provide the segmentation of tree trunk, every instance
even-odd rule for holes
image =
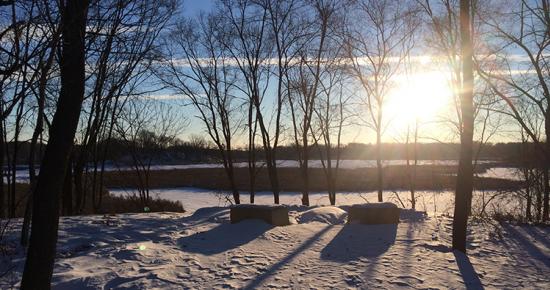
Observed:
[[[63,12],[63,40],[60,70],[61,74],[61,90],[50,132],[50,136],[41,165],[41,170],[34,195],[31,237],[21,284],[21,289],[50,289],[56,250],[57,236],[59,217],[59,196],[63,188],[66,170],[78,123],[83,100],[85,76],[85,59],[84,42],[88,1],[84,0],[67,0]]]
[[[376,143],[376,152],[377,174],[377,180],[378,198],[378,202],[383,202],[383,170],[382,166],[381,147],[381,135],[380,128],[377,128],[377,133],[376,131],[377,136]]]
[[[307,137],[307,133],[304,133],[302,137],[303,143],[302,152],[303,150],[302,158],[303,156],[302,164],[301,168],[303,181],[302,200],[302,205],[308,206],[310,205],[309,198],[309,174],[308,170],[309,164],[309,155]],[[308,132],[305,129],[304,132]]]
[[[540,185],[541,185],[541,177],[539,172],[537,172],[536,187],[536,199],[535,203],[536,217],[536,221],[541,221],[542,217],[542,189]],[[537,171],[539,170],[538,168]]]
[[[413,152],[414,160],[412,177],[411,186],[411,205],[413,210],[416,209],[416,198],[415,194],[416,188],[417,170],[418,162],[418,119],[416,119],[415,122],[414,143]]]
[[[24,214],[22,227],[21,232],[20,240],[20,244],[25,247],[27,246],[28,242],[30,227],[30,222],[32,210],[33,196],[34,189],[34,185],[31,181],[31,187],[29,191],[28,197],[26,201]]]
[[[531,190],[530,180],[531,179],[527,178],[526,183],[526,199],[527,197],[526,206],[526,217],[527,221],[531,221],[532,219],[532,215],[531,211],[532,203]]]
[[[255,200],[255,161],[251,162],[249,160],[248,174],[249,172],[249,183],[250,203],[253,204],[254,204]]]
[[[546,137],[545,144],[545,152],[544,153],[545,161],[542,169],[544,170],[543,174],[543,178],[544,186],[543,184],[544,194],[542,219],[543,223],[549,220],[550,195],[549,171],[550,167],[550,109],[550,105],[547,104],[547,108],[545,114],[545,133]]]
[[[459,165],[457,177],[453,223],[453,228],[452,247],[466,254],[466,243],[468,212],[469,207],[468,203],[471,199],[473,187],[473,167],[472,163],[473,151],[473,125],[474,121],[473,98],[473,51],[471,42],[470,19],[470,0],[460,0],[460,21],[461,43],[462,71],[463,76],[462,91],[460,94],[460,99],[462,120],[461,143]]]
[[[280,191],[279,187],[277,169],[275,164],[274,166],[275,160],[267,160],[268,164],[268,172],[273,193],[274,197],[274,201],[275,205],[280,203],[279,196]]]
[[[4,136],[3,130],[4,126],[4,120],[0,120],[0,218],[4,218],[5,217],[4,213],[5,213],[5,202],[4,182],[4,145],[5,145],[3,136]]]
[[[308,161],[304,159],[303,163],[303,167],[301,168],[302,174],[303,183],[302,196],[302,205],[307,206],[311,205],[310,204],[309,197],[309,178],[308,165]]]
[[[271,147],[269,135],[269,131],[266,125],[265,125],[263,117],[261,113],[261,109],[259,99],[256,95],[254,104],[258,123],[260,127],[262,137],[263,147],[264,148],[267,167],[270,183],[274,198],[274,203],[279,204],[280,187],[278,177],[275,154],[275,148]]]
[[[66,170],[67,172],[64,179],[62,198],[62,211],[64,215],[69,215],[67,216],[73,215],[73,203],[72,194],[73,196],[72,188],[73,190],[72,181],[72,161],[70,157],[69,159]]]
[[[543,178],[544,186],[543,184],[544,191],[543,204],[542,221],[544,222],[548,221],[549,217],[549,194],[550,190],[549,177],[549,167],[548,163],[545,163],[543,167]]]
[[[328,181],[327,179],[328,185],[329,201],[332,206],[334,206],[336,203],[336,196],[335,181],[331,173],[329,176]]]
[[[75,164],[73,169],[74,189],[75,201],[74,208],[74,212],[79,215],[80,209],[84,207],[84,200],[85,200],[84,196],[85,192],[83,183],[84,165],[79,161],[82,157],[78,155],[78,160]],[[85,154],[84,150],[79,150],[80,154]]]
[[[235,182],[234,170],[233,161],[231,157],[229,157],[227,161],[225,163],[225,167],[226,173],[230,183],[230,185],[235,203],[236,204],[240,204],[240,195]],[[232,153],[231,152],[227,152],[228,156]]]
[[[253,103],[250,101],[248,111],[248,124],[249,128],[248,137],[248,163],[249,183],[250,203],[253,204],[255,200],[255,186],[256,168],[255,143],[254,145],[255,140],[256,128],[257,123],[254,119]],[[251,124],[254,122],[254,125]]]

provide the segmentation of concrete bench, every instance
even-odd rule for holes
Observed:
[[[283,206],[278,206],[258,205],[247,204],[243,205],[235,205],[230,208],[230,217],[231,223],[237,223],[243,220],[248,219],[260,219],[272,225],[277,226],[282,226],[290,224],[289,220],[288,209]]]
[[[400,210],[395,204],[387,202],[381,203],[374,203],[360,204],[354,205],[349,208],[348,223],[373,224],[395,224],[399,223]]]

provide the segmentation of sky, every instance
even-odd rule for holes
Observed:
[[[416,123],[420,125],[420,142],[458,142],[456,131],[450,125],[448,121],[443,120],[440,113],[452,114],[452,94],[445,83],[444,72],[436,68],[435,61],[431,60],[429,56],[421,55],[416,64],[417,73],[409,77],[401,77],[400,84],[388,95],[385,114],[386,120],[390,120],[386,125],[383,137],[383,142],[405,142],[408,131],[411,135]],[[188,139],[192,135],[199,135],[209,139],[200,120],[196,119],[197,111],[179,96],[175,96],[171,90],[156,91],[151,97],[157,101],[173,108],[173,111],[180,115],[182,120],[186,119],[188,124],[183,130],[179,137],[184,140]],[[360,121],[355,121],[344,129],[343,143],[359,142],[364,143],[374,143],[375,137],[373,130]],[[213,8],[215,0],[184,0],[180,12],[183,17],[195,17],[201,12],[207,12]],[[494,142],[510,140],[509,130],[505,129],[494,137]],[[290,127],[282,132],[282,144],[289,144],[292,140]],[[266,92],[273,98],[266,100],[266,111],[273,107],[275,90],[271,88]],[[247,135],[243,132],[237,135],[237,146],[244,146]],[[357,114],[367,115],[366,108]],[[288,112],[283,114],[283,118],[290,118]]]
[[[211,9],[213,5],[213,1],[211,0],[185,0],[183,6],[185,15],[195,15],[199,13],[201,11],[207,11]]]
[[[409,77],[402,77],[401,83],[390,93],[387,99],[385,118],[392,121],[387,122],[383,137],[383,142],[405,142],[408,131],[412,135],[415,124],[419,124],[419,142],[458,142],[458,136],[449,121],[447,116],[457,116],[452,110],[452,93],[446,84],[445,73],[436,68],[435,61],[424,55],[418,59],[417,73]],[[201,121],[196,118],[197,111],[190,105],[184,106],[185,101],[178,97],[174,97],[172,91],[165,90],[156,93],[155,98],[159,101],[174,107],[183,116],[187,116],[188,124],[181,135],[181,139],[188,139],[190,135],[200,135],[208,139]],[[344,130],[343,143],[357,142],[366,143],[374,143],[375,133],[360,121],[356,121]],[[201,12],[208,12],[214,5],[212,0],[188,0],[183,2],[183,17],[194,17]],[[507,127],[496,134],[493,141],[510,141],[510,136],[508,131],[513,129]],[[283,134],[283,143],[291,143],[291,130],[285,130]],[[246,138],[244,132],[237,142],[237,145],[244,145]],[[411,115],[411,111],[417,112]]]

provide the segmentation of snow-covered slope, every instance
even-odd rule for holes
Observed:
[[[451,223],[449,219],[429,217],[410,211],[404,211],[400,225],[334,225],[315,222],[274,228],[260,221],[252,220],[230,225],[227,208],[204,208],[198,210],[191,216],[169,213],[128,214],[109,217],[97,216],[70,217],[61,219],[58,248],[59,252],[53,279],[54,289],[181,289],[264,288],[323,289],[392,288],[409,287],[421,289],[475,288],[527,288],[550,289],[550,229],[507,224],[497,227],[477,225],[471,227],[469,257],[448,250]],[[24,254],[20,248],[15,248],[2,258],[0,273],[14,262],[15,270],[0,280],[0,289],[18,285],[24,261]],[[7,239],[16,244],[18,231],[10,231]],[[295,217],[300,212],[292,212]]]

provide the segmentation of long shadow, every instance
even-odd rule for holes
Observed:
[[[362,257],[378,257],[384,253],[395,243],[397,228],[397,224],[371,225],[351,224],[345,226],[321,252],[321,258],[327,260],[342,262],[347,262],[356,260]]]
[[[510,234],[510,238],[515,241],[517,245],[526,250],[528,254],[532,256],[534,259],[538,260],[543,263],[546,267],[550,268],[550,257],[539,249],[527,238],[526,239],[525,234],[520,232],[511,225],[505,223],[503,226]]]
[[[317,240],[325,234],[328,230],[333,227],[329,225],[311,237],[297,248],[285,257],[275,264],[270,267],[267,271],[259,275],[245,287],[243,289],[249,290],[256,289],[259,287],[261,283],[269,277],[275,274],[280,268],[288,263],[293,259],[299,254],[307,249]]]
[[[415,210],[411,209],[400,209],[400,221],[403,222],[413,223],[425,221],[427,217],[427,213],[425,212]]]
[[[461,275],[466,289],[485,289],[477,273],[474,268],[469,259],[465,254],[458,251],[453,251],[454,255]]]
[[[531,238],[532,238],[538,242],[542,243],[544,246],[550,249],[550,236],[545,235],[545,234],[540,231],[541,227],[533,226],[523,226],[523,231],[531,236]]]
[[[272,228],[272,226],[260,220],[246,220],[235,224],[223,223],[212,229],[204,232],[199,232],[189,236],[180,238],[178,241],[178,245],[185,251],[193,253],[198,253],[206,255],[216,254],[236,248],[253,240],[260,236],[267,231]]]

